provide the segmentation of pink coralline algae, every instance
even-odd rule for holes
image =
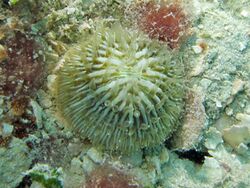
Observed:
[[[3,77],[3,79],[0,83],[0,93],[11,96],[30,95],[40,87],[41,87],[44,70],[44,67],[39,54],[38,53],[38,46],[34,40],[29,38],[21,32],[15,32],[14,36],[6,40],[5,44],[7,51],[7,59],[1,62],[0,66]]]
[[[162,41],[167,42],[168,46],[173,49],[179,47],[181,40],[185,34],[189,25],[189,22],[186,14],[181,5],[178,1],[169,2],[162,1],[158,3],[151,1],[152,2],[139,4],[138,9],[139,13],[138,24],[143,31],[148,34],[150,38],[154,38]]]

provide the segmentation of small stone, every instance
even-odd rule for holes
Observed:
[[[22,182],[24,175],[24,174],[31,166],[32,162],[34,158],[33,156],[29,154],[30,150],[26,144],[27,143],[23,140],[19,139],[13,136],[7,148],[5,147],[0,147],[0,187],[3,188],[13,188],[18,187],[18,185]]]
[[[8,56],[7,53],[6,49],[0,44],[0,62],[6,59],[7,59]]]
[[[55,52],[60,55],[65,53],[65,52],[67,49],[64,43],[59,41],[55,41],[51,40],[50,43],[53,47],[54,50],[55,48]]]
[[[38,127],[38,128],[42,128],[43,125],[42,120],[42,116],[43,112],[42,109],[36,101],[33,100],[32,99],[30,103],[33,109],[34,114],[36,118],[36,123]]]
[[[208,79],[204,78],[200,81],[200,83],[201,87],[205,90],[211,85],[212,81]]]
[[[248,129],[249,128],[245,127],[234,125],[234,126],[228,129],[225,129],[223,133],[223,137],[225,141],[231,145],[231,146],[235,148],[248,139],[249,141],[249,138],[250,134]]]
[[[239,45],[239,51],[242,52],[243,52],[247,49],[248,45],[246,42],[240,42]]]
[[[240,125],[245,125],[249,126],[250,129],[250,115],[239,113],[236,115],[236,119],[240,121],[241,121]]]
[[[205,59],[208,64],[212,64],[216,59],[218,56],[218,52],[216,51],[212,51],[210,52],[209,52],[207,56],[206,55]]]
[[[207,131],[205,142],[205,145],[207,149],[212,150],[216,149],[216,148],[219,144],[223,143],[223,142],[221,134],[216,128],[212,127]]]
[[[13,131],[14,127],[14,126],[7,123],[3,123],[2,135],[3,137],[7,137],[11,135]]]
[[[66,10],[68,15],[75,13],[76,9],[71,7],[68,7]]]
[[[250,103],[246,108],[246,110],[245,110],[248,115],[250,115]]]
[[[246,10],[242,10],[240,14],[242,17],[246,18],[250,16],[250,12]]]
[[[82,188],[86,186],[84,186],[85,184],[85,176],[83,175],[74,174],[74,173],[69,171],[68,173],[66,170],[64,177],[64,182],[63,187],[66,188]]]
[[[202,167],[202,168],[207,169],[206,172],[207,173],[211,175],[212,177],[212,174],[215,178],[217,176],[221,177],[217,179],[221,179],[223,176],[222,169],[219,162],[214,158],[210,157],[205,157],[204,163]],[[218,174],[213,174],[216,172]],[[217,169],[216,171],[214,170]]]
[[[250,142],[250,115],[239,113],[236,115],[236,119],[239,120],[239,123],[223,130],[223,138],[225,141],[226,142],[234,148],[236,148],[242,143],[246,144]]]
[[[243,143],[242,143],[236,148],[237,152],[238,153],[242,155],[247,155],[249,149],[248,146]]]
[[[146,157],[147,164],[148,168],[149,171],[153,172],[155,171],[159,176],[161,173],[161,165],[160,160],[158,156],[155,156],[151,157]]]
[[[81,143],[69,143],[68,148],[68,150],[71,156],[76,156],[80,153],[83,146]]]
[[[243,90],[245,83],[245,82],[239,79],[235,79],[237,80],[234,80],[232,87],[232,93],[231,91],[232,95],[235,95],[239,92]]]
[[[73,158],[71,162],[71,166],[70,169],[71,167],[70,171],[75,174],[83,175],[82,162],[77,158]]]
[[[81,142],[82,141],[78,138],[76,137],[72,139],[72,142],[75,143]]]
[[[142,163],[142,156],[143,154],[141,150],[138,151],[133,153],[127,156],[122,156],[122,161],[123,161],[134,166],[134,167],[136,166],[140,166]]]
[[[246,96],[250,98],[250,81],[249,81],[245,83],[245,90]],[[249,69],[248,69],[250,72],[250,62],[249,65]]]
[[[95,164],[91,161],[93,160],[90,160],[87,156],[83,156],[82,161],[83,161],[82,164],[83,169],[85,173],[90,174],[93,170],[95,168]]]
[[[102,153],[95,148],[92,147],[92,148],[88,150],[87,154],[91,160],[92,160],[96,163],[100,163],[99,164],[103,162]]]
[[[4,111],[1,107],[0,110],[0,117],[3,113]]]
[[[50,108],[52,106],[52,102],[48,94],[46,93],[44,92],[46,91],[40,90],[39,90],[37,95],[38,97],[39,102],[43,108]]]
[[[30,187],[31,188],[45,188],[42,184],[35,181],[32,181],[32,183]]]
[[[2,40],[5,36],[5,32],[1,30],[0,31],[0,40]]]
[[[203,29],[204,27],[204,25],[200,24],[198,26],[199,29]]]
[[[54,91],[53,84],[55,81],[57,76],[55,75],[49,75],[47,78],[47,86],[49,90],[53,91],[53,89]]]
[[[220,108],[222,107],[222,105],[221,101],[217,100],[215,102],[217,107]]]
[[[169,160],[169,153],[167,149],[167,148],[164,147],[161,152],[160,155],[160,160],[161,164],[164,164],[168,162]]]
[[[135,167],[137,168],[133,168],[130,172],[133,176],[135,176],[138,181],[141,182],[142,182],[143,187],[152,187],[152,184],[154,183],[151,183],[156,181],[154,180],[153,180],[150,178],[149,177],[150,174],[142,169],[143,168]]]
[[[86,22],[85,22],[79,26],[79,31],[84,31],[91,28],[91,26]]]
[[[202,47],[198,46],[200,45],[194,45],[196,46],[192,46],[192,48],[195,53],[195,54],[199,54],[203,51]]]
[[[2,99],[0,95],[0,105],[2,106],[4,102],[4,101],[3,97]]]
[[[222,129],[228,128],[230,127],[233,121],[231,117],[225,114],[222,114],[220,118],[214,123],[214,127],[219,131],[221,132],[224,130]]]
[[[225,113],[229,116],[232,116],[233,114],[233,109],[228,107],[225,109]]]
[[[191,71],[190,76],[195,77],[195,76],[199,76],[201,74],[205,71],[205,66],[204,61],[200,60],[202,61],[198,61],[198,62],[195,66]]]
[[[73,133],[71,131],[67,131],[65,134],[66,139],[72,139],[73,137]]]
[[[45,140],[48,140],[49,138],[49,136],[44,130],[40,133],[42,134],[42,138]]]

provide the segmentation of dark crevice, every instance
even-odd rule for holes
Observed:
[[[30,176],[25,176],[22,181],[16,188],[25,188],[30,187],[32,183],[31,178]]]
[[[207,152],[201,151],[197,151],[194,149],[190,149],[192,150],[184,151],[175,151],[176,154],[182,159],[187,159],[192,161],[198,164],[203,164],[205,159],[205,157],[207,157],[212,156]]]
[[[9,0],[2,0],[2,6],[6,8],[9,7]]]

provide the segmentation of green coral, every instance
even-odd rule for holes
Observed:
[[[13,6],[19,2],[19,0],[10,0],[9,3],[12,7]]]
[[[149,146],[154,146],[161,143],[168,138],[178,125],[178,120],[183,108],[183,96],[184,92],[183,87],[183,64],[177,64],[177,60],[173,58],[167,47],[160,43],[151,40],[141,33],[137,31],[131,31],[124,29],[118,24],[114,24],[111,28],[103,26],[99,28],[92,34],[87,34],[78,45],[71,48],[65,55],[65,63],[58,75],[57,84],[57,100],[60,111],[67,121],[71,125],[84,137],[88,137],[94,144],[103,145],[110,150],[118,150],[124,152],[128,152]]]

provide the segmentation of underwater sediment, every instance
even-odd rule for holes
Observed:
[[[5,0],[0,3],[0,162],[0,187],[13,188],[27,187],[36,188],[75,188],[99,186],[122,187],[214,188],[249,187],[250,155],[249,143],[250,133],[250,63],[250,26],[250,2],[246,0],[233,1],[197,0],[124,0],[57,0],[53,1],[23,0]],[[124,126],[120,126],[116,121],[124,122]],[[169,122],[163,118],[169,116]]]

